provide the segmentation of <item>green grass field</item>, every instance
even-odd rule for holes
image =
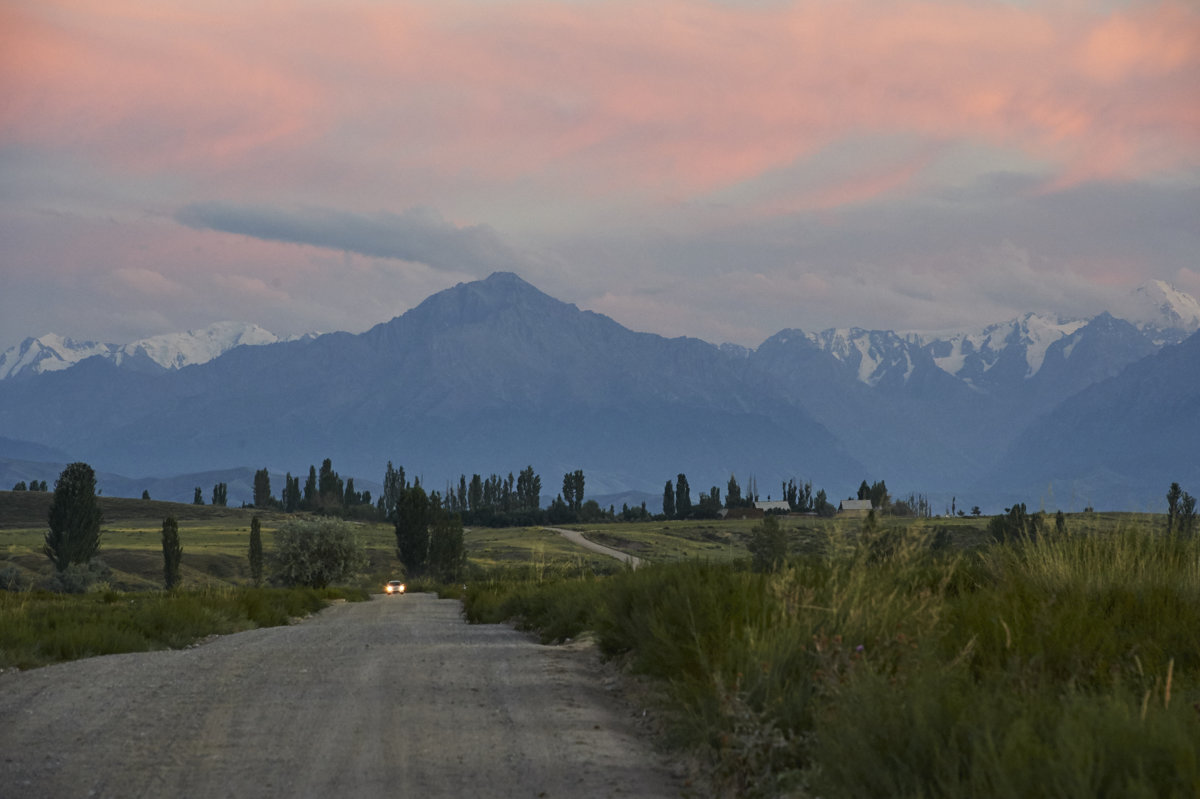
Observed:
[[[104,518],[100,556],[112,571],[109,586],[123,590],[149,589],[161,585],[161,524],[166,515],[176,516],[184,551],[182,569],[184,586],[244,585],[249,579],[247,555],[251,517],[258,515],[262,526],[264,549],[269,558],[274,544],[270,532],[291,516],[277,512],[121,498],[99,497]],[[720,521],[693,520],[569,526],[595,541],[657,564],[695,559],[725,562],[747,559],[753,520]],[[580,548],[542,528],[467,528],[464,537],[472,574],[477,576],[493,570],[575,571],[612,572],[612,560]],[[41,552],[52,492],[0,492],[0,568],[16,567],[28,584],[52,575],[50,563]],[[825,519],[799,516],[782,518],[792,554],[821,552],[831,542],[855,537],[863,525],[860,519]],[[384,523],[358,523],[359,534],[371,561],[364,585],[400,574],[403,566],[396,560],[393,527]],[[943,531],[959,547],[973,548],[986,542],[987,518],[897,519],[888,517],[885,523],[892,528]],[[1108,533],[1127,525],[1160,523],[1136,514],[1078,514],[1069,518],[1073,531]]]

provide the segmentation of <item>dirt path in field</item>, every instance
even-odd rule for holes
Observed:
[[[628,564],[635,569],[641,566],[643,561],[634,555],[590,541],[577,531],[557,528],[544,528],[561,535],[573,543],[590,550],[619,560]]]
[[[639,730],[636,717],[619,702],[594,651],[541,646],[504,625],[465,625],[457,601],[416,594],[336,605],[301,624],[230,635],[188,650],[100,657],[23,672],[0,672],[0,797],[609,797],[677,797],[682,788]]]

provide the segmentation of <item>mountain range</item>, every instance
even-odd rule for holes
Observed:
[[[280,341],[278,337],[257,325],[237,322],[218,322],[200,330],[150,337],[123,345],[76,340],[54,334],[28,338],[0,355],[0,380],[67,369],[89,358],[98,357],[125,368],[151,372],[176,370],[186,366],[205,363],[237,346],[271,344]]]
[[[284,342],[256,326],[221,323],[198,333],[151,338],[130,345],[78,344],[53,336],[29,339],[0,358],[0,460],[53,464],[52,451],[118,475],[174,475],[256,467],[302,474],[328,456],[343,475],[377,480],[389,459],[437,487],[462,475],[514,472],[532,463],[550,489],[564,472],[584,469],[589,496],[641,491],[654,498],[681,471],[697,491],[753,476],[764,498],[786,479],[810,480],[834,498],[851,495],[861,481],[885,479],[893,494],[925,493],[938,502],[998,508],[1014,501],[1075,508],[1157,509],[1170,481],[1196,492],[1200,478],[1200,303],[1162,282],[1144,284],[1117,315],[1068,320],[1033,314],[976,331],[932,333],[849,329],[779,331],[754,349],[634,332],[604,316],[555,300],[509,272],[437,293],[399,317],[360,334],[334,333]]]

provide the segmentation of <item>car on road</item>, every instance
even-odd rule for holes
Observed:
[[[404,594],[406,590],[406,585],[401,581],[397,580],[393,580],[388,582],[385,588],[385,593],[388,595],[397,595]]]

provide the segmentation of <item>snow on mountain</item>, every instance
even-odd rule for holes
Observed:
[[[116,350],[115,345],[86,341],[79,341],[54,334],[49,334],[36,338],[28,338],[0,355],[0,379],[5,379],[26,371],[37,373],[61,371],[87,358],[97,356],[112,358]]]
[[[1161,280],[1151,280],[1144,283],[1132,292],[1122,308],[1114,311],[1114,315],[1141,326],[1167,330],[1178,330],[1189,334],[1200,329],[1200,301]]]
[[[1059,340],[1071,335],[1088,323],[1084,320],[1062,320],[1029,313],[1016,319],[986,327],[978,331],[946,335],[911,333],[932,355],[936,364],[949,374],[962,377],[969,382],[977,382],[979,376],[991,370],[1006,353],[1019,355],[1026,365],[1025,378],[1032,377],[1041,369],[1048,348]]]
[[[175,370],[191,365],[205,363],[238,346],[271,344],[281,339],[255,324],[236,322],[219,322],[199,330],[149,337],[122,346],[88,341],[81,342],[54,334],[27,339],[0,355],[0,380],[26,373],[38,374],[66,369],[88,358],[100,356],[118,365],[152,364],[167,370]]]
[[[905,382],[914,370],[914,355],[912,348],[916,342],[892,331],[874,331],[857,328],[826,329],[818,333],[804,333],[805,337],[817,347],[855,370],[858,381],[874,387],[891,376]]]
[[[144,356],[167,369],[177,369],[190,365],[204,363],[238,346],[247,345],[261,345],[279,342],[278,337],[257,325],[237,322],[218,322],[200,330],[176,334],[165,334],[136,341],[119,348],[113,360],[119,365],[135,357]]]

